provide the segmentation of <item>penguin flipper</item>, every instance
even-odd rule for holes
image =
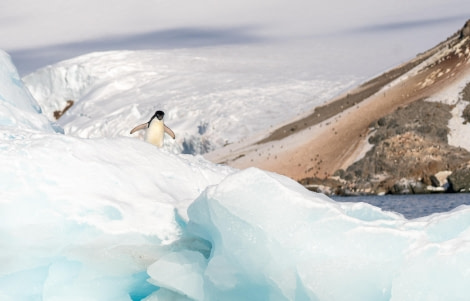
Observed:
[[[164,131],[174,139],[175,139],[175,135],[173,131],[168,127],[165,125],[164,126]]]
[[[147,128],[148,127],[148,123],[143,123],[145,124],[141,124],[133,128],[130,132],[130,134],[132,134],[137,131],[143,129]]]

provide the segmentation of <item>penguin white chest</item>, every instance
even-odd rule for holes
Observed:
[[[145,139],[146,141],[159,147],[163,147],[164,133],[164,125],[162,121],[158,120],[153,120],[147,130]]]

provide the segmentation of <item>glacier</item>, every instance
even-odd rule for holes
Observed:
[[[283,176],[253,168],[238,170],[208,162],[201,156],[178,154],[166,149],[159,149],[138,139],[122,136],[87,138],[64,135],[59,126],[50,122],[22,82],[8,54],[2,51],[0,55],[0,241],[0,300],[248,300],[467,300],[469,296],[467,286],[470,281],[470,208],[461,206],[449,212],[408,220],[398,213],[388,212],[364,203],[338,203],[323,195],[309,191],[296,182]]]

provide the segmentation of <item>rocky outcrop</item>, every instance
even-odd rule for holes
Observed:
[[[420,181],[415,180],[411,180],[404,178],[402,178],[392,186],[388,192],[392,194],[422,194],[427,192],[426,189],[426,185]]]
[[[470,153],[464,149],[451,146],[447,144],[448,122],[451,117],[449,105],[421,100],[414,103],[391,114],[381,118],[371,125],[373,134],[369,137],[369,142],[373,145],[372,149],[360,160],[348,167],[342,178],[349,182],[358,191],[364,190],[365,185],[370,186],[372,182],[376,192],[397,193],[423,193],[426,186],[433,186],[432,180],[438,172],[445,170],[454,170],[464,162],[470,159]],[[407,183],[404,188],[403,179],[407,179]]]
[[[418,194],[430,192],[460,191],[470,187],[470,167],[466,169],[459,169],[466,162],[470,161],[470,152],[464,149],[448,145],[447,140],[448,129],[447,125],[451,116],[451,106],[440,103],[420,100],[379,119],[371,124],[369,142],[373,146],[361,160],[354,163],[345,170],[338,170],[334,175],[335,182],[327,181],[320,182],[310,179],[304,179],[301,183],[321,191],[347,195],[362,194]],[[327,189],[328,185],[332,185]]]
[[[453,192],[470,192],[470,166],[468,163],[465,167],[455,170],[448,178],[448,179],[450,186],[450,190]]]
[[[447,171],[441,171],[435,174],[430,176],[431,186],[426,187],[428,190],[434,192],[444,192],[449,190],[450,188],[448,180],[448,178],[452,173],[452,171],[451,171],[445,170]]]
[[[468,20],[460,31],[460,33],[459,38],[462,39],[466,37],[470,36],[470,20]]]
[[[58,110],[54,111],[53,115],[56,120],[58,120],[61,116],[65,114],[65,112],[73,106],[74,102],[73,100],[67,100],[65,107],[61,110]]]

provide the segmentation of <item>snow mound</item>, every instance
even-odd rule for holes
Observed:
[[[199,157],[184,155],[174,155],[139,140],[127,138],[103,139],[83,139],[66,136],[15,131],[15,138],[1,131],[0,150],[0,161],[2,165],[0,172],[0,235],[4,244],[0,256],[0,299],[31,300],[42,296],[42,300],[127,300],[132,293],[145,294],[146,289],[158,289],[147,283],[146,268],[166,252],[166,246],[178,239],[182,232],[181,223],[187,219],[186,208],[207,186],[216,184],[232,170],[221,166],[216,166]],[[35,289],[24,290],[24,285]]]

